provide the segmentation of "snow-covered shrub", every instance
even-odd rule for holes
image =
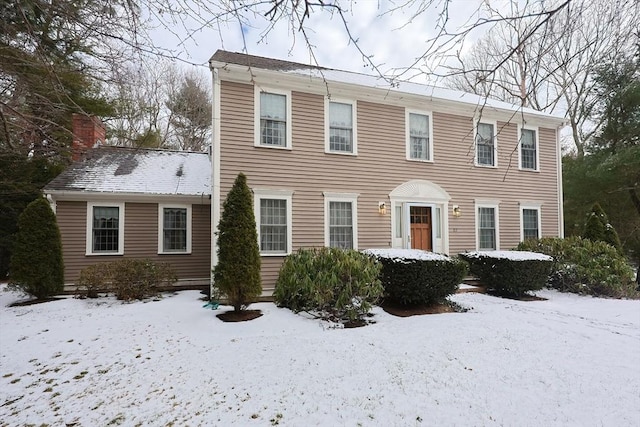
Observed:
[[[157,294],[160,287],[172,285],[177,279],[175,273],[170,265],[166,263],[159,263],[146,259],[133,259],[125,258],[117,261],[92,265],[82,270],[78,283],[80,289],[85,288],[87,296],[97,296],[98,291],[114,292],[118,299],[127,301],[135,299],[143,299]]]
[[[560,238],[544,238],[537,240],[529,240],[519,244],[518,250],[527,250],[546,254],[554,258],[553,270],[548,285],[561,291],[618,298],[623,297],[639,297],[633,282],[633,271],[624,257],[612,246],[604,242],[595,242],[575,236],[564,239]]]
[[[339,320],[354,321],[361,320],[378,300],[382,294],[382,287],[379,280],[380,266],[372,259],[354,250],[346,250],[335,248],[321,248],[317,249],[301,249],[286,258],[282,266],[275,286],[274,299],[279,306],[287,307],[296,312],[305,311],[317,312],[323,317]]]
[[[528,292],[542,289],[546,284],[552,270],[553,258],[549,256],[535,252],[517,251],[477,251],[463,253],[459,255],[469,263],[471,273],[479,279],[487,288],[492,289],[500,295],[521,296]]]
[[[377,259],[382,265],[381,279],[384,289],[384,298],[403,305],[433,304],[442,302],[450,295],[456,292],[458,286],[466,274],[467,268],[466,263],[456,258],[451,258],[447,256],[419,250],[403,249],[369,249],[362,252]]]

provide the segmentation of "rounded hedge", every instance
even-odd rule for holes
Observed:
[[[553,258],[532,252],[512,251],[478,251],[463,253],[459,255],[469,263],[471,273],[479,279],[483,285],[492,290],[498,294],[519,297],[530,291],[540,290],[545,286],[552,270]]]
[[[363,252],[373,257],[382,265],[381,279],[384,290],[385,299],[400,305],[428,305],[441,303],[450,295],[455,293],[467,271],[467,266],[465,262],[455,258],[423,251],[404,249],[370,249]]]

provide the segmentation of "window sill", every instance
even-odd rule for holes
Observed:
[[[256,143],[254,143],[254,147],[258,148],[262,148],[280,150],[284,150],[291,151],[293,147],[289,146],[283,146],[271,145],[267,145]]]
[[[260,252],[260,256],[263,257],[285,257],[292,254],[290,253],[292,252],[287,252],[271,253]]]
[[[498,169],[498,166],[494,165],[489,165],[477,164],[477,163],[473,165],[478,168],[493,169]]]
[[[191,255],[191,251],[175,251],[173,252],[169,251],[165,251],[163,252],[159,252],[156,254],[161,255]]]
[[[412,162],[425,163],[429,163],[433,164],[434,162],[434,160],[417,159],[411,158],[406,158],[406,160]]]
[[[91,253],[87,252],[86,251],[85,256],[121,256],[125,254],[122,252],[93,252]]]
[[[339,155],[348,156],[357,157],[357,152],[352,152],[354,153],[349,152],[333,151],[325,150],[325,154],[335,155]]]
[[[519,171],[528,172],[536,173],[540,173],[540,170],[538,169],[519,168]]]

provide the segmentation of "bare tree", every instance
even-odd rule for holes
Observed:
[[[615,57],[618,53],[632,48],[635,37],[634,32],[639,10],[638,3],[633,1],[587,0],[573,2],[569,7],[554,16],[536,33],[531,32],[533,21],[529,19],[515,20],[503,20],[478,41],[468,55],[459,58],[459,67],[451,69],[448,84],[453,87],[548,112],[565,112],[572,131],[572,141],[579,156],[584,156],[586,142],[598,132],[601,123],[594,121],[592,111],[596,98],[591,71],[608,58]],[[518,8],[517,2],[512,2],[512,9]]]
[[[165,104],[170,113],[169,123],[171,131],[171,139],[174,145],[181,150],[203,151],[208,144],[211,133],[211,94],[208,81],[202,75],[192,70],[181,74],[178,85],[169,86],[173,89],[169,94]]]

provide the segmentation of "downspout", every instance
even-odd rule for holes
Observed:
[[[562,153],[560,139],[560,130],[565,126],[565,122],[556,128],[556,140],[557,162],[557,177],[558,199],[558,231],[559,237],[563,238],[565,237],[564,228],[563,195],[563,188],[562,157]]]
[[[210,296],[215,295],[214,290],[215,287],[213,273],[213,268],[218,264],[218,256],[217,252],[218,246],[218,242],[217,230],[220,219],[221,208],[220,205],[220,106],[220,87],[219,70],[211,66],[212,76],[212,94],[213,98],[212,113],[212,131],[211,164],[212,169],[211,178],[212,179],[211,186],[212,193],[211,206],[211,265],[210,288]]]

